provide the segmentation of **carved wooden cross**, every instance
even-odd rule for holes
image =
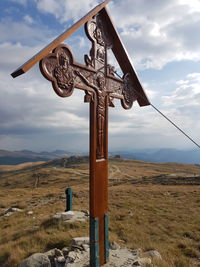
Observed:
[[[113,102],[114,98],[120,99],[123,108],[128,109],[132,107],[133,103],[136,99],[141,106],[149,105],[149,102],[120,39],[112,23],[105,6],[108,1],[105,1],[94,9],[30,60],[12,74],[15,77],[23,73],[33,66],[36,62],[40,61],[40,69],[45,78],[51,81],[53,87],[56,93],[63,98],[72,95],[74,88],[78,88],[85,91],[85,102],[90,102],[90,266],[99,266],[108,261],[109,252],[108,233],[108,129],[108,106],[114,107]],[[85,55],[85,65],[75,62],[71,51],[65,44],[59,44],[85,22],[85,32],[92,43],[92,46],[89,55]],[[124,74],[122,79],[115,76],[114,67],[108,64],[107,57],[108,48],[112,50]]]

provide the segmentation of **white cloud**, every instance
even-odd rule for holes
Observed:
[[[3,18],[0,24],[0,33],[1,31],[0,38],[0,43],[4,43],[6,42],[24,44],[33,47],[43,43],[44,46],[44,42],[48,42],[50,37],[52,36],[52,31],[48,29],[44,26],[38,25],[30,25],[23,22],[15,22],[13,21],[9,18]]]
[[[51,128],[53,132],[57,129],[68,129],[68,132],[78,132],[84,133],[88,128],[87,118],[88,108],[83,102],[83,94],[81,94],[82,99],[80,99],[80,93],[74,91],[74,95],[69,98],[60,98],[56,96],[52,89],[51,84],[43,79],[40,79],[39,72],[37,80],[30,72],[26,78],[22,77],[17,80],[11,80],[12,78],[8,77],[3,80],[5,81],[0,81],[1,94],[0,103],[1,116],[0,120],[1,124],[1,131],[6,131],[11,134],[16,130],[21,129],[21,133],[26,132],[27,129],[33,129],[37,132]]]
[[[68,133],[69,140],[76,134],[84,134],[88,132],[88,104],[83,104],[83,93],[77,90],[70,98],[63,99],[56,96],[49,82],[42,77],[37,68],[33,68],[29,73],[13,80],[9,75],[15,69],[46,45],[52,39],[52,32],[46,28],[39,27],[29,16],[25,15],[22,22],[14,22],[9,19],[3,19],[0,26],[1,34],[0,38],[1,68],[0,75],[5,78],[0,80],[0,95],[1,129],[2,145],[6,142],[11,150],[11,143],[15,146],[24,144],[22,136],[27,135],[26,145],[31,144],[28,138],[29,134],[38,136],[37,142],[40,138],[40,133],[44,131],[43,141],[45,146],[45,136],[51,134],[57,136],[61,133]],[[185,1],[181,3],[175,0],[161,1],[156,0],[152,1],[143,0],[139,1],[126,0],[110,2],[110,12],[120,30],[124,42],[133,59],[134,65],[137,61],[137,68],[162,68],[166,63],[185,59],[200,60],[200,54],[198,29],[199,23],[199,12]],[[116,100],[116,109],[110,109],[110,121],[109,132],[112,137],[111,142],[112,146],[117,145],[116,136],[124,138],[121,146],[125,145],[134,147],[134,141],[138,147],[149,146],[162,146],[168,143],[174,145],[187,143],[168,122],[149,107],[140,108],[135,104],[132,110],[125,111],[120,107],[119,101]],[[197,139],[200,127],[196,121],[197,116],[200,112],[200,89],[199,85],[200,79],[200,73],[191,73],[177,82],[177,89],[162,97],[158,92],[151,89],[147,84],[143,84],[148,94],[155,104],[160,97],[160,109],[186,131],[190,128]],[[100,1],[75,1],[35,0],[37,6],[40,11],[52,14],[61,22],[65,23],[71,19],[77,20]],[[74,51],[75,59],[79,62],[84,54],[89,52],[90,44],[81,35],[76,35],[67,41]]]
[[[200,12],[200,1],[198,0],[192,0],[194,1],[186,0],[179,0],[179,3],[182,5],[186,5],[187,7],[188,9],[189,7],[189,12],[198,12],[196,11]]]
[[[186,111],[191,108],[191,112],[192,112],[195,106],[200,107],[200,73],[190,73],[192,74],[188,74],[185,80],[178,81],[177,84],[178,86],[174,92],[167,96],[163,96],[163,101],[164,101],[163,105],[168,107],[172,107],[172,106],[180,108],[184,114],[184,107]],[[200,109],[199,107],[199,111],[200,113]]]
[[[10,42],[0,43],[0,57],[1,59],[0,64],[1,74],[5,77],[15,70],[18,67],[23,63],[29,59],[37,52],[43,47],[40,45],[34,47],[30,47],[26,45],[23,45],[19,43],[13,44]]]
[[[199,30],[200,26],[200,16],[199,1],[194,2],[198,2],[197,9],[192,1],[179,1],[175,0],[161,1],[154,0],[154,1],[143,0],[139,1],[133,1],[129,0],[119,1],[116,0],[111,2],[108,7],[115,23],[120,30],[121,35],[127,49],[136,63],[136,67],[141,69],[150,68],[155,68],[159,69],[169,62],[185,60],[192,60],[196,61],[200,60],[200,48],[199,44],[200,40]]]
[[[153,68],[160,69],[165,65],[170,62],[185,60],[200,61],[200,36],[199,32],[200,24],[200,16],[199,1],[179,0],[158,1],[140,0],[141,1],[126,0],[122,1],[114,0],[109,3],[108,8],[114,21],[116,26],[119,28],[120,34],[129,53],[137,69],[144,69]],[[75,21],[79,19],[101,1],[83,0],[34,0],[39,11],[52,14],[56,19],[65,24],[71,20]],[[19,25],[16,23],[9,26],[14,34],[13,38],[19,39],[21,28],[27,38],[32,37],[33,42],[38,41],[42,37],[39,32],[37,36],[37,29],[28,27],[30,25]],[[1,38],[5,40],[7,33],[4,28],[0,28],[2,33]],[[28,24],[32,23],[32,18],[26,14],[24,18]],[[81,42],[84,49],[84,40],[81,36],[79,42]]]
[[[58,20],[63,23],[68,21],[72,19],[74,21],[79,19],[87,12],[96,5],[97,5],[99,1],[89,0],[72,0],[74,1],[68,0],[35,0],[37,4],[37,7],[40,11],[54,15]]]
[[[117,105],[116,109],[110,109],[110,118],[111,118],[109,130],[110,130],[111,142],[115,141],[117,146],[117,141],[123,139],[123,146],[132,147],[132,143],[131,140],[133,140],[134,146],[140,148],[145,146],[156,147],[192,147],[191,141],[189,140],[162,116],[155,110],[151,107],[145,107],[141,108],[134,104],[133,109],[124,111]],[[156,107],[166,116],[198,143],[199,138],[200,126],[198,118],[200,111],[200,73],[190,73],[183,80],[177,81],[177,88],[167,95],[162,96],[158,93],[154,95],[153,104],[158,102],[159,97],[161,101],[159,105],[155,104]]]
[[[26,14],[23,18],[26,23],[29,24],[33,24],[34,22],[33,18],[29,15]]]

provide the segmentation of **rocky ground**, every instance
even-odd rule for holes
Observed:
[[[61,250],[55,248],[51,250],[44,253],[36,253],[21,262],[18,267],[65,267],[89,267],[89,237],[80,237],[76,238],[73,238],[71,248],[66,247]],[[122,248],[116,243],[114,242],[110,244],[110,249],[109,262],[104,265],[106,267],[132,267],[136,266],[141,267],[152,267],[156,266],[152,264],[152,258],[157,258],[155,259],[162,260],[161,256],[158,251],[153,250],[142,252],[141,249],[135,250],[131,250],[126,248]]]
[[[56,248],[48,251],[44,253],[35,253],[26,259],[21,262],[18,267],[78,267],[89,267],[89,253],[90,249],[89,244],[89,237],[76,237],[78,238],[73,238],[71,247],[65,247],[61,250]],[[151,258],[155,258],[162,259],[160,253],[153,250],[144,252],[140,249],[136,250],[131,250],[127,248],[122,248],[115,242],[110,243],[109,259],[108,263],[103,266],[108,267],[132,267],[136,266],[147,267],[151,267],[155,266],[152,263]],[[89,215],[89,211],[69,211],[65,212],[59,212],[54,215],[53,218],[69,223],[80,222],[84,222],[88,219]],[[7,213],[3,216],[5,216],[9,213]]]

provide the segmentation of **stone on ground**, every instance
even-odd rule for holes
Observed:
[[[7,217],[11,215],[15,212],[21,212],[24,210],[14,207],[13,207],[6,209],[2,214],[1,212],[0,216],[4,216]]]
[[[68,212],[64,212],[56,213],[53,217],[53,218],[58,219],[62,221],[70,223],[79,222],[85,222],[88,218],[88,216],[86,212],[82,211],[66,211]]]
[[[77,237],[72,239],[72,244],[75,245],[81,246],[81,245],[85,244],[89,245],[89,237]]]
[[[159,252],[155,250],[148,250],[150,251],[145,251],[144,253],[148,258],[149,256],[154,259],[162,260],[162,258]]]
[[[45,254],[41,253],[36,253],[32,255],[26,259],[21,262],[18,266],[19,267],[50,267],[52,266],[49,259]]]

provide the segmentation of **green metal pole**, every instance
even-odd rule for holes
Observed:
[[[99,256],[99,222],[98,218],[96,218],[90,217],[90,267],[100,267]]]
[[[104,256],[107,263],[109,259],[109,229],[108,218],[108,214],[105,214],[104,217],[104,221],[105,227],[104,225],[105,235],[105,247]]]
[[[71,188],[67,188],[65,191],[66,197],[66,210],[64,211],[71,211],[72,209],[72,189]]]

